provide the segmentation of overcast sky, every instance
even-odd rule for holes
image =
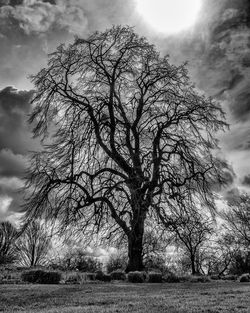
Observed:
[[[234,169],[235,176],[228,179],[232,181],[229,194],[235,194],[240,189],[248,190],[250,186],[250,32],[250,7],[249,0],[203,0],[202,8],[195,24],[191,27],[175,34],[157,33],[137,11],[135,0],[6,0],[0,0],[0,182],[0,220],[6,219],[15,220],[20,210],[21,196],[16,193],[17,189],[22,186],[22,177],[27,163],[26,158],[28,151],[37,149],[39,143],[32,138],[31,127],[27,125],[27,114],[31,111],[29,100],[32,94],[32,84],[27,76],[37,73],[41,67],[46,66],[47,54],[55,49],[60,43],[73,41],[75,35],[84,37],[96,30],[103,30],[114,24],[124,24],[134,26],[138,33],[147,37],[164,54],[169,54],[171,62],[179,64],[187,60],[191,79],[199,89],[221,102],[230,126],[230,131],[220,135],[221,156],[225,158]]]

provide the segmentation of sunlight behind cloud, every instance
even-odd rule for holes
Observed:
[[[202,0],[136,0],[138,13],[140,14],[145,21],[147,23],[158,32],[171,33],[176,33],[192,26],[195,22],[201,7]]]

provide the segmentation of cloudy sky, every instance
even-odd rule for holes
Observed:
[[[227,133],[219,135],[222,156],[228,160],[235,173],[229,194],[235,194],[240,189],[248,190],[250,186],[250,31],[250,5],[249,0],[184,0],[189,3],[200,1],[201,5],[200,11],[192,25],[177,32],[172,30],[159,30],[139,8],[137,0],[0,0],[0,161],[0,219],[16,220],[20,208],[21,196],[15,192],[22,185],[22,178],[27,162],[26,158],[28,151],[35,150],[39,145],[37,140],[32,139],[31,127],[27,125],[27,115],[31,109],[29,102],[33,87],[28,77],[46,65],[47,54],[55,49],[62,42],[68,43],[73,41],[75,35],[85,37],[95,30],[103,30],[115,24],[124,24],[134,26],[138,33],[147,37],[164,54],[169,54],[171,62],[179,64],[187,60],[191,78],[198,88],[221,102],[231,128]],[[156,0],[152,0],[155,15],[159,14],[159,20],[167,13],[163,7],[157,12]],[[182,19],[188,16],[189,12],[186,8]],[[181,1],[171,0],[180,4],[179,12],[181,12]]]

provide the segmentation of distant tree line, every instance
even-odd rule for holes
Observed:
[[[165,273],[170,271],[203,275],[215,275],[222,276],[228,274],[239,275],[250,271],[250,210],[250,195],[244,194],[230,202],[228,208],[219,214],[220,220],[220,226],[216,225],[215,219],[197,213],[190,216],[172,215],[172,223],[161,232],[157,232],[153,229],[148,229],[144,237],[143,250],[143,265],[145,270],[157,270]],[[9,222],[0,222],[0,265],[16,264],[20,266],[31,267],[42,265],[62,270],[76,270],[86,272],[95,272],[104,268],[98,258],[92,256],[83,249],[68,249],[67,253],[62,253],[56,258],[52,258],[49,253],[52,248],[52,238],[48,228],[38,221],[34,221],[28,228],[18,230]],[[126,242],[120,240],[117,252],[110,255],[105,265],[106,272],[111,272],[118,269],[126,270],[128,259],[126,252]],[[170,246],[175,249],[170,262],[165,249]]]

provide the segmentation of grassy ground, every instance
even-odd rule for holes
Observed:
[[[123,313],[127,312],[140,313],[162,312],[173,313],[179,312],[184,313],[204,312],[208,313],[229,313],[236,312],[242,313],[250,312],[250,283],[226,282],[213,282],[211,283],[194,283],[160,284],[136,284],[120,283],[98,284],[72,285],[0,285],[0,312],[12,312],[63,313],[92,313],[96,312],[107,313],[116,312]]]

